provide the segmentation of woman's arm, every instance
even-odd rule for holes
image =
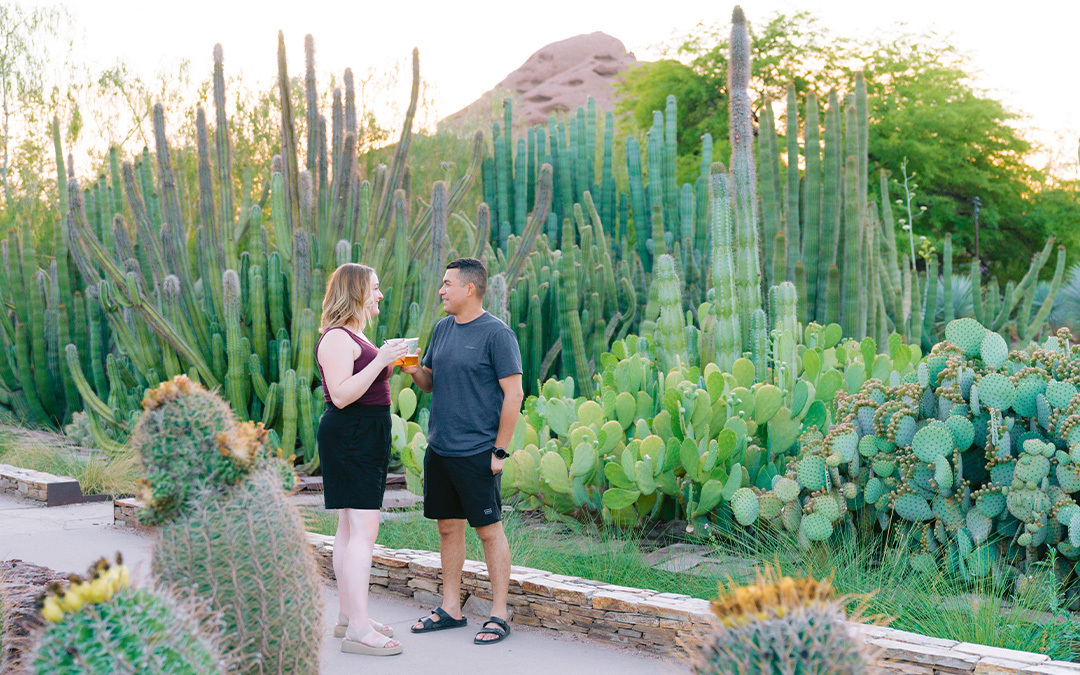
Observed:
[[[406,354],[407,349],[403,343],[390,343],[381,348],[375,358],[358,373],[353,374],[352,369],[359,348],[355,341],[343,331],[332,330],[325,335],[320,344],[317,355],[318,362],[322,366],[323,376],[333,404],[338,408],[342,408],[356,401],[364,395],[381,372],[389,365]]]

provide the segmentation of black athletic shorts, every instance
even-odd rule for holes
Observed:
[[[424,457],[424,514],[426,518],[437,520],[452,519],[466,519],[474,529],[501,521],[501,471],[494,475],[491,470],[492,452],[486,451],[463,457],[448,457],[440,455],[429,447]]]

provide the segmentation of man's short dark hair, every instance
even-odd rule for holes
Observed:
[[[461,277],[464,283],[473,283],[478,297],[482,300],[486,292],[488,277],[488,272],[485,263],[478,258],[459,258],[447,264],[446,270],[456,269]]]

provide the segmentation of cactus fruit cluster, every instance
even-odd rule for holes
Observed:
[[[689,648],[691,672],[697,675],[771,675],[779,673],[787,675],[853,675],[868,671],[870,661],[865,645],[851,633],[843,602],[835,596],[830,582],[783,576],[774,567],[766,567],[764,571],[758,569],[754,585],[734,587],[726,591],[721,585],[721,597],[711,603],[715,619],[713,629]]]
[[[118,553],[116,564],[111,565],[103,558],[93,565],[86,579],[73,574],[67,589],[52,583],[40,601],[42,614],[48,621],[40,630],[35,645],[25,664],[27,672],[54,675],[200,675],[229,672],[228,662],[219,645],[216,621],[199,602],[183,602],[161,588],[135,588],[130,585],[128,569],[122,564]]]
[[[796,533],[804,544],[828,539],[836,528],[852,525],[913,528],[922,546],[911,564],[928,569],[942,558],[951,571],[965,578],[997,576],[1010,566],[1026,567],[1050,549],[1070,560],[1080,559],[1080,510],[1073,496],[1080,491],[1080,346],[1071,344],[1067,328],[1024,351],[1009,351],[1003,338],[968,317],[949,322],[945,339],[907,376],[867,380],[855,393],[841,392],[836,395],[836,422],[825,434],[813,429],[802,436],[799,459],[767,490],[758,491],[759,516],[749,520],[757,526],[770,525]]]
[[[132,440],[147,470],[149,518],[160,527],[153,555],[153,572],[162,583],[185,588],[206,599],[224,623],[222,638],[225,649],[237,655],[239,673],[318,673],[321,633],[323,589],[298,511],[287,501],[283,483],[290,488],[295,480],[291,467],[266,449],[266,432],[258,425],[237,422],[227,403],[183,375],[147,393],[144,412]]]
[[[42,617],[54,623],[60,622],[66,614],[73,614],[86,606],[109,601],[116,592],[127,589],[130,582],[130,573],[118,552],[115,564],[111,565],[103,557],[92,565],[88,580],[73,574],[69,579],[70,585],[64,590],[59,584],[51,585],[40,599]]]

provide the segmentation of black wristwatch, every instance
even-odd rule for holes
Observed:
[[[504,460],[508,458],[509,454],[505,448],[499,447],[493,447],[492,451],[494,455],[497,459]]]

